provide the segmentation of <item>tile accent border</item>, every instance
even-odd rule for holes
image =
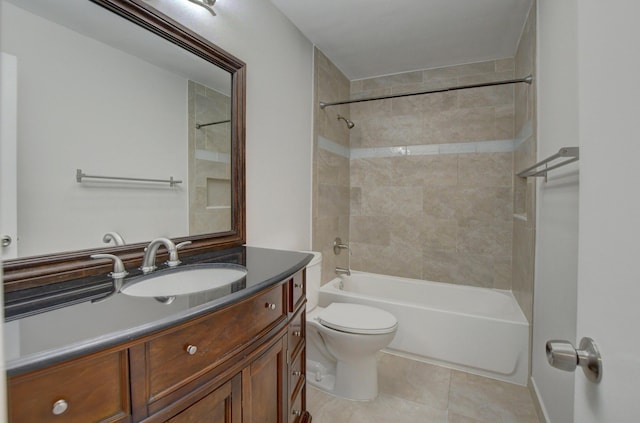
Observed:
[[[349,159],[374,158],[408,156],[452,154],[479,153],[494,153],[513,152],[533,134],[532,121],[527,121],[518,134],[515,139],[495,140],[481,141],[458,143],[434,144],[414,145],[387,147],[363,148],[349,148],[327,138],[320,136],[318,138],[318,148]]]
[[[318,147],[324,150],[346,158],[350,158],[350,149],[347,147],[340,144],[336,142],[321,136],[318,136]]]
[[[230,163],[230,155],[227,153],[221,153],[204,150],[197,149],[195,151],[195,158],[198,159],[213,162]]]

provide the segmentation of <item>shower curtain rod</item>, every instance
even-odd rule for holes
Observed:
[[[320,102],[320,109],[331,106],[379,100],[427,94],[437,93],[474,88],[521,83],[531,84],[533,80],[532,74],[523,78],[473,84],[436,89],[431,90],[387,95],[364,98],[358,99],[338,101],[336,102]]]

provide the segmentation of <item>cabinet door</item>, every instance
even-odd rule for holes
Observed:
[[[286,387],[286,335],[275,343],[247,367],[243,371],[243,392],[244,418],[243,423],[285,423],[284,413],[287,408]]]
[[[179,414],[169,420],[168,423],[240,423],[242,419],[241,412],[241,382],[242,384],[241,374],[238,375],[186,409]]]

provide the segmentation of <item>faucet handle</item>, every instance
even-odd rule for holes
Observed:
[[[126,244],[125,240],[123,238],[118,232],[113,231],[111,232],[107,232],[103,237],[103,241],[104,243],[108,243],[112,240],[116,246],[121,246]]]
[[[179,249],[188,245],[192,244],[192,241],[185,241],[180,243],[179,243],[175,245],[176,249],[179,250]]]
[[[169,260],[165,262],[167,264],[169,268],[173,268],[178,266],[181,262],[179,259],[178,254],[178,250],[183,247],[192,243],[191,241],[186,241],[180,243],[176,245],[174,251],[170,251]]]
[[[89,256],[93,259],[109,259],[113,260],[114,264],[114,270],[108,275],[113,279],[121,279],[128,275],[128,273],[125,269],[124,265],[121,259],[117,256],[110,254],[96,254]]]

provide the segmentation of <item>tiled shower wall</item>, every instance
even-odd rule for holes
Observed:
[[[348,157],[318,148],[318,138],[328,139],[345,150],[349,148],[349,131],[344,121],[336,119],[339,113],[349,119],[349,106],[332,107],[320,110],[319,101],[331,102],[349,98],[349,81],[319,50],[315,49],[314,56],[314,76],[315,88],[313,182],[313,226],[312,249],[323,253],[322,279],[324,283],[335,277],[335,266],[348,267],[348,251],[342,251],[340,255],[335,255],[332,248],[335,237],[340,237],[346,244],[349,240],[349,205],[350,197],[349,182],[350,162]]]
[[[336,257],[331,248],[335,235],[351,243],[351,269],[453,283],[513,290],[527,318],[531,321],[535,234],[535,181],[517,178],[513,174],[536,161],[535,108],[535,83],[492,87],[337,106],[315,111],[313,248],[324,254],[323,283],[333,278],[335,266],[346,267],[349,263],[345,252]],[[319,50],[315,52],[316,103],[428,89],[527,76],[535,71],[535,7],[524,30],[515,58],[418,71],[350,82]],[[351,131],[335,117],[340,114],[351,119],[357,124]]]
[[[351,268],[358,270],[452,283],[507,289],[512,288],[513,191],[514,85],[508,85],[352,104],[350,110],[355,127],[351,132]],[[406,73],[350,82],[352,98],[422,90],[514,78],[516,62],[512,59],[499,60]]]
[[[514,188],[513,253],[513,292],[529,322],[532,322],[533,304],[535,252],[535,204],[536,178],[525,179],[516,177]],[[522,76],[531,74],[535,76],[532,86],[521,84],[515,87],[515,128],[518,135],[516,149],[514,155],[514,174],[532,165],[537,161],[536,114],[535,80],[536,34],[536,8],[534,3],[524,28],[515,58],[515,64],[516,74]]]

